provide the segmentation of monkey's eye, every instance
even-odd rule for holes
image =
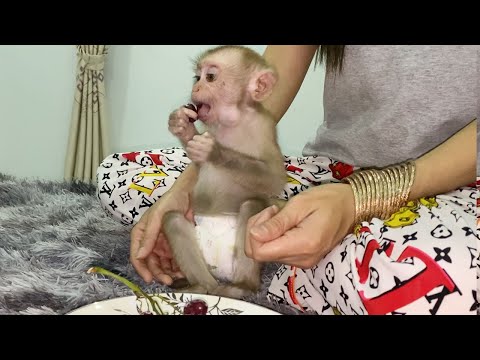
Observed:
[[[211,73],[210,73],[206,75],[206,79],[208,82],[212,82],[215,81],[216,77],[216,75]]]
[[[194,81],[197,82],[200,80],[200,76],[197,75],[193,77]]]

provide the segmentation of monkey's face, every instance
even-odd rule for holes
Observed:
[[[192,89],[191,100],[197,107],[197,112],[200,119],[208,125],[223,124],[229,126],[235,125],[238,120],[239,107],[244,99],[244,94],[246,87],[245,73],[241,71],[240,62],[238,55],[226,53],[220,53],[203,59],[198,65],[194,78],[194,84]]]

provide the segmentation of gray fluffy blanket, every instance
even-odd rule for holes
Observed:
[[[141,281],[129,262],[129,230],[105,215],[97,200],[94,186],[82,183],[72,183],[17,179],[13,177],[0,174],[0,314],[65,314],[79,307],[93,302],[134,294],[121,283],[110,278],[97,277],[86,273],[91,266],[100,266],[121,274],[148,292],[162,292],[171,290],[158,284],[148,285]],[[263,285],[260,292],[247,300],[287,314],[298,314],[294,310],[281,304],[269,303],[266,299],[266,287],[276,268],[272,263],[264,270]]]

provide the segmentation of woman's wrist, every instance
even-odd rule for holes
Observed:
[[[342,195],[343,193],[342,203],[344,206],[344,219],[342,229],[342,233],[338,235],[342,240],[347,234],[352,233],[355,226],[355,198],[354,193],[351,186],[347,184],[337,184],[342,186]]]
[[[321,209],[325,207],[326,193],[330,192],[329,198],[331,198],[331,204],[335,204],[339,207],[333,207],[331,216],[333,216],[341,220],[335,237],[340,241],[347,235],[353,231],[355,224],[354,225],[355,213],[355,200],[352,188],[349,184],[339,183],[331,183],[315,187],[307,191],[312,191],[312,197],[315,198],[314,193],[318,192],[320,202],[313,207],[316,208]]]
[[[186,192],[191,193],[197,180],[198,176],[198,166],[192,162],[187,167],[174,183],[170,189],[174,191]]]

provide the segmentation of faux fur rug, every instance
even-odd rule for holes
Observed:
[[[138,276],[129,262],[129,229],[109,218],[102,210],[95,195],[95,188],[89,184],[16,179],[10,176],[0,174],[0,314],[63,314],[87,304],[117,297],[133,295],[132,291],[121,283],[110,278],[98,277],[86,273],[91,266],[99,266],[121,274],[138,285],[147,292],[165,292],[171,289],[158,285],[147,285]],[[265,268],[263,275],[263,283],[261,291],[247,300],[277,311],[284,314],[300,314],[288,306],[267,301],[266,296],[267,284],[278,266],[271,264]]]

